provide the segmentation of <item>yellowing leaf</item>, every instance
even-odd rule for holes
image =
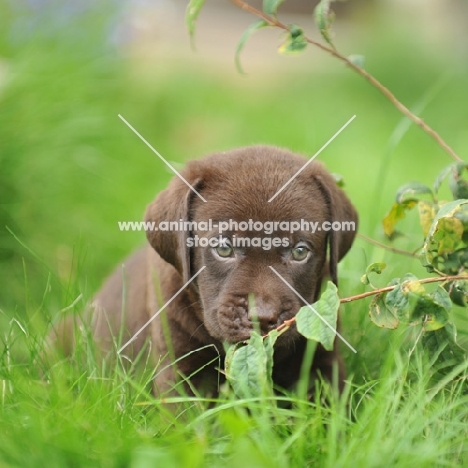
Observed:
[[[405,295],[406,294],[410,292],[417,294],[421,294],[425,293],[425,289],[422,284],[418,281],[417,280],[413,280],[411,281],[404,281],[401,286],[402,291]]]
[[[458,200],[451,202],[438,204],[440,207],[433,221],[425,240],[420,256],[421,263],[430,271],[435,269],[447,274],[456,274],[461,270],[466,268],[468,240],[468,200]]]
[[[429,231],[436,214],[434,207],[434,205],[428,202],[424,201],[418,201],[418,207],[420,222],[423,232],[424,237],[426,237]]]
[[[396,202],[392,207],[388,214],[384,217],[383,222],[383,229],[386,236],[391,237],[395,230],[395,226],[397,222],[405,217],[405,211],[402,205]]]
[[[447,218],[449,217],[440,219],[435,233],[434,234],[434,239],[439,241],[438,253],[441,254],[453,252],[459,245],[462,241],[463,232],[464,230],[462,222],[456,218]]]
[[[382,221],[384,233],[390,238],[394,235],[395,231],[395,227],[397,223],[405,217],[405,211],[413,208],[417,204],[417,200],[410,200],[402,203],[395,203],[387,214]]]
[[[422,323],[423,329],[426,331],[432,331],[437,330],[445,326],[449,320],[448,310],[444,307],[436,302],[435,301],[433,295],[425,295],[420,297],[416,304],[412,313],[412,321],[411,325],[418,325]]]

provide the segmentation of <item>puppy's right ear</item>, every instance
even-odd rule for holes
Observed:
[[[187,230],[172,230],[168,229],[171,222],[184,223],[191,221],[190,214],[192,203],[197,194],[176,176],[171,182],[168,188],[159,194],[155,200],[147,208],[144,221],[153,223],[153,229],[147,229],[146,234],[148,240],[151,245],[161,257],[161,258],[175,267],[177,271],[181,274],[184,284],[191,278],[190,254],[190,250],[187,246],[187,240],[190,234]],[[190,184],[198,192],[202,185],[203,180],[197,179]],[[161,222],[166,222],[165,226],[160,225]],[[162,231],[160,227],[164,228]]]
[[[329,208],[330,214],[329,222],[332,223],[339,221],[347,224],[349,230],[344,230],[344,226],[342,223],[342,229],[338,231],[331,230],[328,235],[329,249],[329,270],[331,278],[335,285],[338,285],[338,263],[350,249],[356,235],[356,231],[358,223],[358,215],[356,210],[342,189],[338,187],[333,177],[328,173],[322,170],[322,173],[315,176],[315,180],[320,188]]]

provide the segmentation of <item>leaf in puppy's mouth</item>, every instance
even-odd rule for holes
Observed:
[[[226,376],[236,395],[241,398],[248,398],[271,395],[272,389],[273,348],[279,333],[274,329],[264,340],[258,332],[253,331],[247,342],[239,343],[230,346],[227,351],[225,361],[225,368]]]

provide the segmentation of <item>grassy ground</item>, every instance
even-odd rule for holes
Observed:
[[[320,158],[331,170],[344,176],[347,191],[360,212],[362,233],[382,240],[380,221],[399,186],[413,179],[429,184],[450,160],[423,132],[413,127],[395,144],[402,117],[368,85],[333,61],[319,58],[314,50],[299,58],[284,58],[282,69],[240,78],[232,72],[176,62],[148,63],[111,40],[122,16],[94,6],[75,10],[59,1],[52,10],[43,5],[33,13],[21,9],[19,2],[0,3],[0,379],[0,466],[133,466],[195,467],[354,466],[467,466],[467,399],[463,387],[463,367],[436,379],[429,356],[418,346],[409,359],[412,340],[403,331],[385,332],[370,323],[364,301],[343,307],[343,334],[359,352],[355,355],[343,349],[350,376],[350,387],[341,399],[329,390],[330,403],[305,402],[291,394],[289,410],[273,401],[235,399],[227,390],[217,402],[182,399],[183,412],[173,415],[147,391],[150,369],[137,378],[118,366],[102,370],[94,361],[92,349],[83,348],[45,373],[38,362],[48,325],[64,312],[79,313],[114,265],[136,246],[145,242],[142,233],[119,233],[116,221],[141,219],[146,204],[166,185],[172,175],[116,117],[120,112],[166,157],[178,164],[211,151],[260,142],[286,146],[310,156],[355,113],[357,118]],[[365,24],[355,24],[360,33],[343,46],[366,55],[368,68],[410,106],[423,106],[422,116],[442,134],[463,157],[468,146],[466,92],[468,88],[468,72],[450,44],[427,50],[420,38],[408,44],[401,32],[412,18],[393,23],[377,14]],[[345,297],[365,290],[359,279],[370,261],[388,262],[381,284],[409,271],[426,276],[418,261],[394,255],[358,240],[341,267],[340,294]],[[413,249],[420,243],[417,219],[410,216],[403,227],[409,235],[396,241],[399,248]],[[460,342],[468,342],[465,309],[456,311]],[[288,71],[289,60],[311,62],[311,69]]]

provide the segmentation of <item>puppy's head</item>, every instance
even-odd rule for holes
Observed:
[[[177,176],[147,209],[146,220],[158,224],[162,222],[186,222],[185,230],[158,230],[147,232],[148,240],[160,256],[175,267],[185,283],[205,265],[205,268],[191,285],[198,293],[202,306],[200,317],[209,333],[220,341],[237,342],[248,338],[256,321],[264,334],[293,317],[304,304],[302,298],[310,303],[316,300],[326,270],[337,284],[337,264],[350,248],[355,235],[355,229],[338,229],[345,222],[357,224],[357,214],[344,192],[338,188],[332,176],[317,161],[307,164],[307,160],[282,149],[264,146],[254,146],[213,155],[202,160],[190,162],[182,173],[185,182]],[[254,298],[255,308],[249,310],[249,296]],[[268,201],[287,183],[286,187],[270,202]]]

